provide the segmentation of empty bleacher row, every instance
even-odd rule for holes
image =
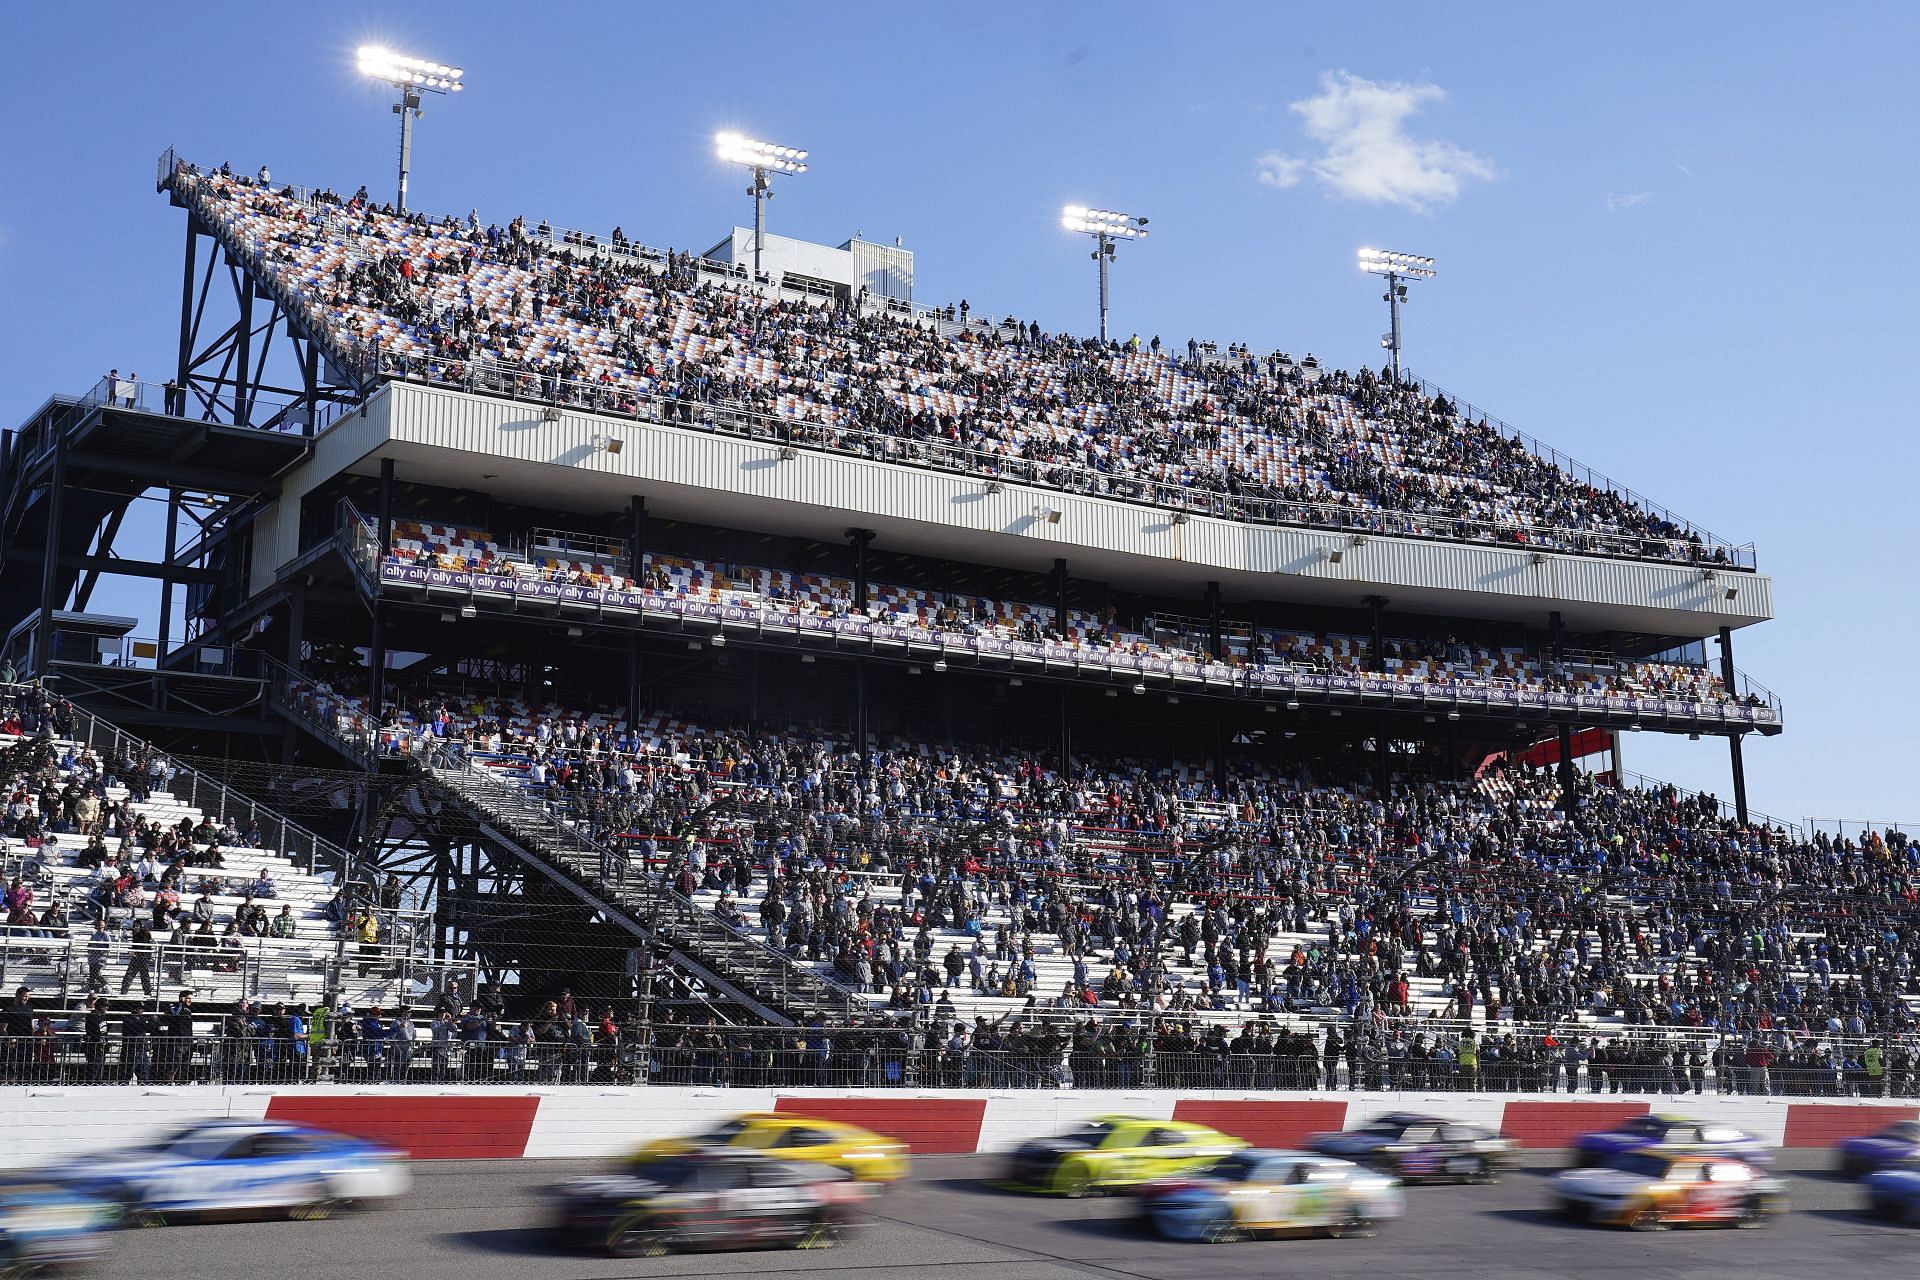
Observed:
[[[1487,647],[1450,638],[1439,642],[1388,636],[1378,672],[1371,671],[1367,636],[1239,625],[1223,634],[1226,662],[1233,667],[1285,668],[1350,676],[1373,675],[1404,685],[1440,690],[1501,689],[1603,699],[1633,710],[1632,700],[1647,698],[1710,706],[1761,705],[1756,693],[1736,698],[1718,673],[1704,666],[1593,655],[1574,661],[1554,661],[1519,646]],[[651,552],[644,555],[637,579],[622,565],[608,560],[562,559],[511,547],[484,529],[401,518],[395,521],[385,566],[424,566],[458,574],[490,574],[638,594],[649,600],[686,602],[772,612],[797,609],[830,619],[854,615],[855,586],[851,578]],[[1062,622],[1052,605],[995,599],[977,594],[873,583],[865,616],[884,623],[947,635],[1052,642],[1085,659],[1105,657],[1207,661],[1205,627],[1167,627],[1070,609]]]
[[[707,278],[691,257],[562,244],[518,218],[505,226],[384,212],[364,199],[265,186],[181,164],[170,184],[283,299],[325,330],[337,355],[367,371],[565,400],[620,414],[670,406],[674,420],[698,422],[706,405],[755,416],[796,443],[1021,479],[1062,489],[1287,522],[1688,562],[1727,563],[1741,554],[1662,513],[1572,475],[1445,400],[1364,372],[1336,373],[1279,354],[1223,360],[1136,341],[1106,345],[1013,322],[957,326],[858,306],[828,305]]]

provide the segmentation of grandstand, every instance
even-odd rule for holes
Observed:
[[[1847,1046],[1904,1043],[1914,1022],[1915,847],[1899,833],[1808,833],[1748,808],[1740,745],[1785,727],[1781,701],[1734,665],[1734,633],[1772,616],[1771,583],[1755,556],[1425,384],[1232,346],[1099,341],[749,274],[733,263],[509,219],[398,214],[366,197],[203,171],[167,152],[156,185],[188,222],[179,367],[162,387],[120,381],[49,403],[8,438],[1,534],[37,555],[38,581],[6,559],[7,661],[42,684],[15,695],[76,719],[25,744],[20,786],[96,792],[125,825],[233,816],[157,785],[136,797],[119,760],[80,760],[72,724],[125,721],[168,749],[224,760],[220,786],[291,831],[296,810],[332,837],[218,842],[227,881],[269,867],[294,924],[238,945],[197,984],[227,1017],[243,1000],[397,1006],[444,1074],[451,1037],[501,1048],[482,1071],[587,1077],[572,1018],[628,1072],[712,1079],[764,1026],[826,1027],[928,1055],[877,1082],[978,1081],[969,1053],[1087,1064],[1128,1038],[1157,1045],[1162,1080],[1250,1034],[1361,1081],[1375,1062],[1454,1062],[1466,1037],[1551,1074],[1555,1044],[1580,1044],[1584,1072],[1704,1055],[1730,1087],[1763,1053],[1845,1086]],[[124,504],[150,485],[199,495],[199,534],[142,569],[188,599],[188,634],[136,642],[85,609]],[[1726,740],[1733,802],[1625,781],[1622,742],[1638,731]],[[9,931],[3,961],[44,1006],[76,1010],[95,954],[77,921]],[[46,889],[115,924],[83,822],[69,820],[14,856]],[[344,914],[356,905],[399,915],[365,955]],[[245,889],[210,894],[208,914],[243,924]]]

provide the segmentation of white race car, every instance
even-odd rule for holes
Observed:
[[[403,1154],[354,1137],[273,1121],[211,1121],[191,1125],[143,1147],[80,1158],[40,1171],[37,1176],[87,1196],[117,1204],[128,1221],[154,1226],[176,1218],[222,1215],[249,1216],[279,1212],[302,1218],[323,1218],[340,1209],[399,1196],[407,1190],[411,1178]]]

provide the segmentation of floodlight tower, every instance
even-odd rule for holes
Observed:
[[[756,282],[760,277],[765,238],[765,204],[773,195],[768,176],[775,172],[796,176],[807,171],[807,150],[758,141],[734,132],[722,132],[715,136],[716,156],[724,162],[744,166],[753,173],[753,185],[746,191],[755,201],[753,270]]]
[[[400,100],[391,108],[401,120],[397,209],[405,212],[410,168],[413,121],[421,115],[422,93],[452,94],[463,91],[463,70],[437,61],[399,54],[380,46],[363,46],[358,51],[358,69],[362,75],[396,86],[400,91]]]
[[[1103,343],[1107,340],[1109,301],[1109,262],[1115,257],[1117,241],[1141,239],[1147,236],[1148,219],[1111,211],[1094,209],[1070,204],[1062,210],[1062,226],[1069,231],[1092,236],[1097,244],[1092,256],[1098,265],[1099,297],[1099,337]]]
[[[1368,248],[1358,250],[1358,266],[1365,272],[1385,278],[1388,287],[1383,299],[1390,304],[1391,329],[1381,342],[1390,352],[1393,381],[1398,384],[1400,378],[1401,334],[1400,309],[1407,296],[1405,281],[1431,279],[1436,275],[1434,258]]]

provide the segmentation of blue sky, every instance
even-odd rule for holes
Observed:
[[[1909,66],[1920,10],[1908,5],[1474,6],[1087,5],[978,3],[971,6],[351,4],[299,7],[207,3],[183,11],[151,4],[22,6],[11,12],[0,94],[9,175],[0,196],[0,417],[15,424],[50,392],[86,387],[108,366],[165,373],[177,317],[180,221],[151,190],[154,157],[169,144],[204,164],[271,165],[277,179],[389,190],[396,147],[387,91],[354,78],[351,50],[373,40],[462,63],[471,88],[455,102],[431,102],[417,136],[413,205],[503,220],[516,213],[701,250],[749,215],[741,177],[710,159],[710,134],[726,126],[812,149],[812,172],[780,185],[771,229],[814,240],[899,237],[917,253],[917,295],[1083,330],[1093,325],[1093,264],[1056,221],[1064,202],[1148,214],[1153,238],[1124,248],[1113,279],[1116,331],[1245,341],[1352,365],[1377,362],[1383,308],[1352,254],[1366,243],[1436,256],[1440,278],[1418,288],[1406,315],[1408,367],[1724,536],[1756,542],[1782,617],[1737,638],[1740,665],[1787,700],[1788,733],[1748,748],[1753,805],[1774,815],[1920,819],[1907,741],[1920,681],[1904,677],[1917,616],[1904,543],[1916,457],[1906,254],[1917,202]],[[1728,795],[1724,749],[1638,735],[1626,747],[1629,768]],[[119,589],[95,605],[152,613]]]

